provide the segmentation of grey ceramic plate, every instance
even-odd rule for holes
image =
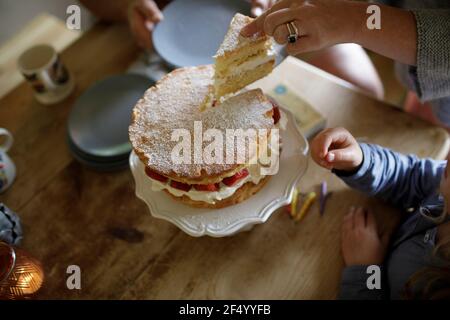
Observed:
[[[75,145],[73,143],[70,138],[69,136],[67,140],[69,150],[77,159],[80,158],[84,159],[86,162],[90,162],[98,164],[104,163],[103,164],[107,165],[114,162],[123,161],[124,159],[128,159],[129,153],[128,151],[122,154],[114,156],[106,157],[94,156],[88,153],[86,153],[81,150]]]
[[[82,152],[88,154],[94,157],[119,157],[131,151],[131,147],[128,137],[128,127],[130,122],[132,109],[137,101],[143,94],[153,83],[151,80],[143,76],[135,74],[125,74],[123,75],[113,76],[100,81],[84,92],[76,102],[69,117],[68,124],[68,133],[70,141]]]
[[[127,168],[129,164],[128,163],[128,159],[122,160],[112,160],[107,162],[103,161],[97,161],[87,158],[80,154],[75,150],[71,149],[72,156],[79,162],[83,165],[88,167],[97,171],[105,171],[109,172],[112,171],[121,170]]]
[[[164,20],[158,24],[153,33],[153,40],[155,48],[164,60],[170,65],[175,68],[187,66],[194,66],[213,63],[213,56],[223,40],[232,18],[237,12],[250,15],[250,4],[243,0],[178,0],[170,3],[163,11],[164,16]]]

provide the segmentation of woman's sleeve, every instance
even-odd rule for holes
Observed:
[[[415,17],[417,28],[417,49],[416,88],[418,95],[422,101],[428,101],[450,96],[450,9],[418,9],[412,11]]]
[[[371,196],[376,196],[380,198],[404,209],[418,206],[422,200],[428,196],[433,194],[439,187],[442,176],[445,169],[445,161],[437,161],[430,159],[419,159],[414,155],[403,155],[386,148],[375,145],[367,144],[360,144],[363,154],[363,161],[357,172],[350,174],[340,171],[334,171],[346,184]]]

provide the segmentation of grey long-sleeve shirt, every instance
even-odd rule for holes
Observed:
[[[361,144],[364,157],[362,165],[357,172],[351,175],[344,175],[337,173],[343,181],[351,187],[380,198],[408,211],[413,211],[401,225],[392,238],[389,253],[383,266],[381,266],[382,274],[381,289],[367,289],[367,280],[370,275],[366,272],[368,266],[351,266],[344,269],[342,276],[340,299],[382,299],[387,298],[398,299],[402,297],[403,289],[409,278],[416,272],[429,264],[435,244],[436,226],[428,217],[440,216],[443,210],[443,198],[437,193],[445,168],[446,161],[437,161],[429,159],[419,159],[414,155],[406,156],[375,145]]]
[[[402,83],[411,90],[415,92],[422,101],[430,103],[434,114],[442,123],[450,127],[450,0],[377,0],[377,2],[402,8],[412,11],[416,19],[418,40],[417,57],[417,66],[409,66],[401,64],[396,65],[397,73]]]

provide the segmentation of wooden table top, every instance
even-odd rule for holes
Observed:
[[[144,203],[135,197],[132,175],[128,170],[115,173],[99,173],[83,167],[72,158],[66,144],[66,119],[75,99],[95,81],[106,76],[123,72],[137,57],[138,51],[124,26],[97,25],[63,52],[62,59],[74,74],[77,85],[76,92],[61,104],[43,107],[33,100],[31,89],[24,82],[0,100],[0,126],[9,129],[15,137],[15,144],[9,153],[17,165],[18,175],[13,187],[0,196],[0,200],[20,215],[24,229],[23,247],[44,263],[46,282],[36,298],[58,298],[148,299],[171,298],[201,299],[205,298],[236,299],[331,299],[336,297],[343,263],[340,252],[340,231],[342,217],[351,205],[363,205],[374,208],[381,228],[392,228],[398,217],[394,209],[349,189],[333,175],[310,162],[306,175],[300,183],[301,190],[311,190],[325,179],[333,193],[324,216],[320,217],[316,203],[302,223],[296,224],[282,211],[274,213],[267,223],[229,238],[192,238],[169,223],[152,217]],[[442,158],[448,149],[448,133],[413,118],[381,102],[364,96],[349,85],[294,58],[290,58],[271,77],[293,81],[305,99],[327,116],[329,126],[345,126],[356,135],[400,151]],[[68,265],[77,265],[81,268],[82,290],[69,290],[66,286]]]

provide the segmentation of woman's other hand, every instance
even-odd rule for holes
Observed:
[[[152,49],[152,40],[151,35],[157,23],[158,23],[164,18],[156,3],[152,0],[135,0],[129,5],[128,14],[128,20],[131,31],[136,41],[139,46],[145,49]]]

